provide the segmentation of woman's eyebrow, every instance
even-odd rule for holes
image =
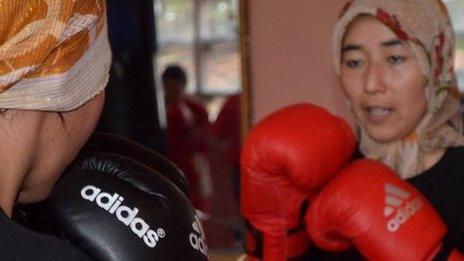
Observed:
[[[398,39],[393,39],[381,43],[381,46],[384,47],[390,47],[394,46],[403,45],[404,43],[404,42]],[[342,48],[342,54],[349,51],[360,50],[362,49],[362,46],[357,44],[349,44]]]
[[[361,48],[361,46],[359,45],[353,44],[350,44],[346,45],[346,46],[342,48],[342,54],[346,52],[356,50],[360,50]]]
[[[403,45],[403,42],[402,41],[398,39],[393,39],[395,40],[391,40],[381,43],[381,46],[386,47],[390,47],[399,45]]]

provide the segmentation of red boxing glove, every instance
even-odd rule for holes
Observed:
[[[447,228],[439,215],[428,201],[413,186],[397,177],[395,173],[386,166],[379,162],[371,160],[360,160],[353,163],[327,185],[320,194],[314,198],[306,214],[307,230],[311,237],[318,246],[329,251],[338,251],[345,250],[353,244],[368,260],[430,260],[440,251]],[[454,251],[451,256],[461,261],[459,252]]]
[[[304,228],[303,222],[305,207],[305,200],[313,195],[348,163],[354,150],[355,138],[348,125],[341,119],[332,115],[322,108],[308,104],[301,104],[285,108],[269,116],[255,126],[247,138],[242,150],[241,161],[241,211],[247,223],[246,240],[246,246],[249,260],[263,259],[268,260],[283,260],[303,254],[310,244]]]

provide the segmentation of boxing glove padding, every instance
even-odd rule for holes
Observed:
[[[65,172],[52,193],[50,200],[52,214],[58,233],[98,260],[207,260],[207,247],[201,226],[193,208],[185,195],[165,177],[145,165],[123,156],[109,153],[89,153],[80,156]]]
[[[355,140],[350,128],[343,120],[317,106],[309,104],[300,104],[287,107],[272,114],[261,121],[253,128],[247,137],[242,149],[241,158],[241,212],[253,230],[248,232],[246,237],[250,240],[260,240],[262,246],[253,242],[247,242],[249,259],[256,258],[267,260],[282,260],[303,254],[308,245],[308,240],[303,229],[292,234],[289,230],[302,227],[301,208],[306,199],[310,198],[349,162],[353,153]],[[263,249],[257,253],[255,249]]]
[[[133,159],[142,164],[144,164],[156,171],[167,178],[187,195],[188,195],[188,182],[183,172],[173,163],[168,159],[160,154],[142,145],[123,137],[103,132],[95,131],[84,146],[81,153],[94,152],[105,152],[122,155]]]
[[[342,251],[353,245],[368,259],[377,260],[430,260],[440,250],[447,228],[438,213],[421,193],[411,185],[397,177],[395,173],[386,166],[379,162],[371,160],[359,160],[352,163],[335,178],[313,199],[306,215],[306,228],[310,236],[319,247],[329,251]]]
[[[285,173],[289,180],[302,191],[315,193],[314,188],[326,183],[346,164],[353,154],[355,142],[354,135],[346,122],[342,119],[333,115],[323,108],[310,104],[297,104],[282,109],[270,115],[257,124],[248,135],[242,150],[241,159],[242,168],[256,172],[269,173],[274,177],[273,173]]]

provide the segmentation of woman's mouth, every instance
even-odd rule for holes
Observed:
[[[393,110],[392,108],[381,107],[377,106],[366,106],[364,110],[367,119],[372,122],[375,123],[381,123],[386,120],[387,120],[390,115],[392,114]]]

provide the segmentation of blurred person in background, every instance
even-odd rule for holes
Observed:
[[[165,97],[167,121],[167,157],[173,161],[184,173],[188,180],[191,201],[196,208],[204,211],[208,211],[208,202],[207,198],[212,194],[212,184],[210,176],[210,165],[208,157],[208,141],[211,131],[211,127],[208,118],[208,114],[203,104],[196,100],[192,97],[188,97],[185,92],[187,81],[186,72],[178,65],[170,65],[164,71],[162,75],[162,80]]]

